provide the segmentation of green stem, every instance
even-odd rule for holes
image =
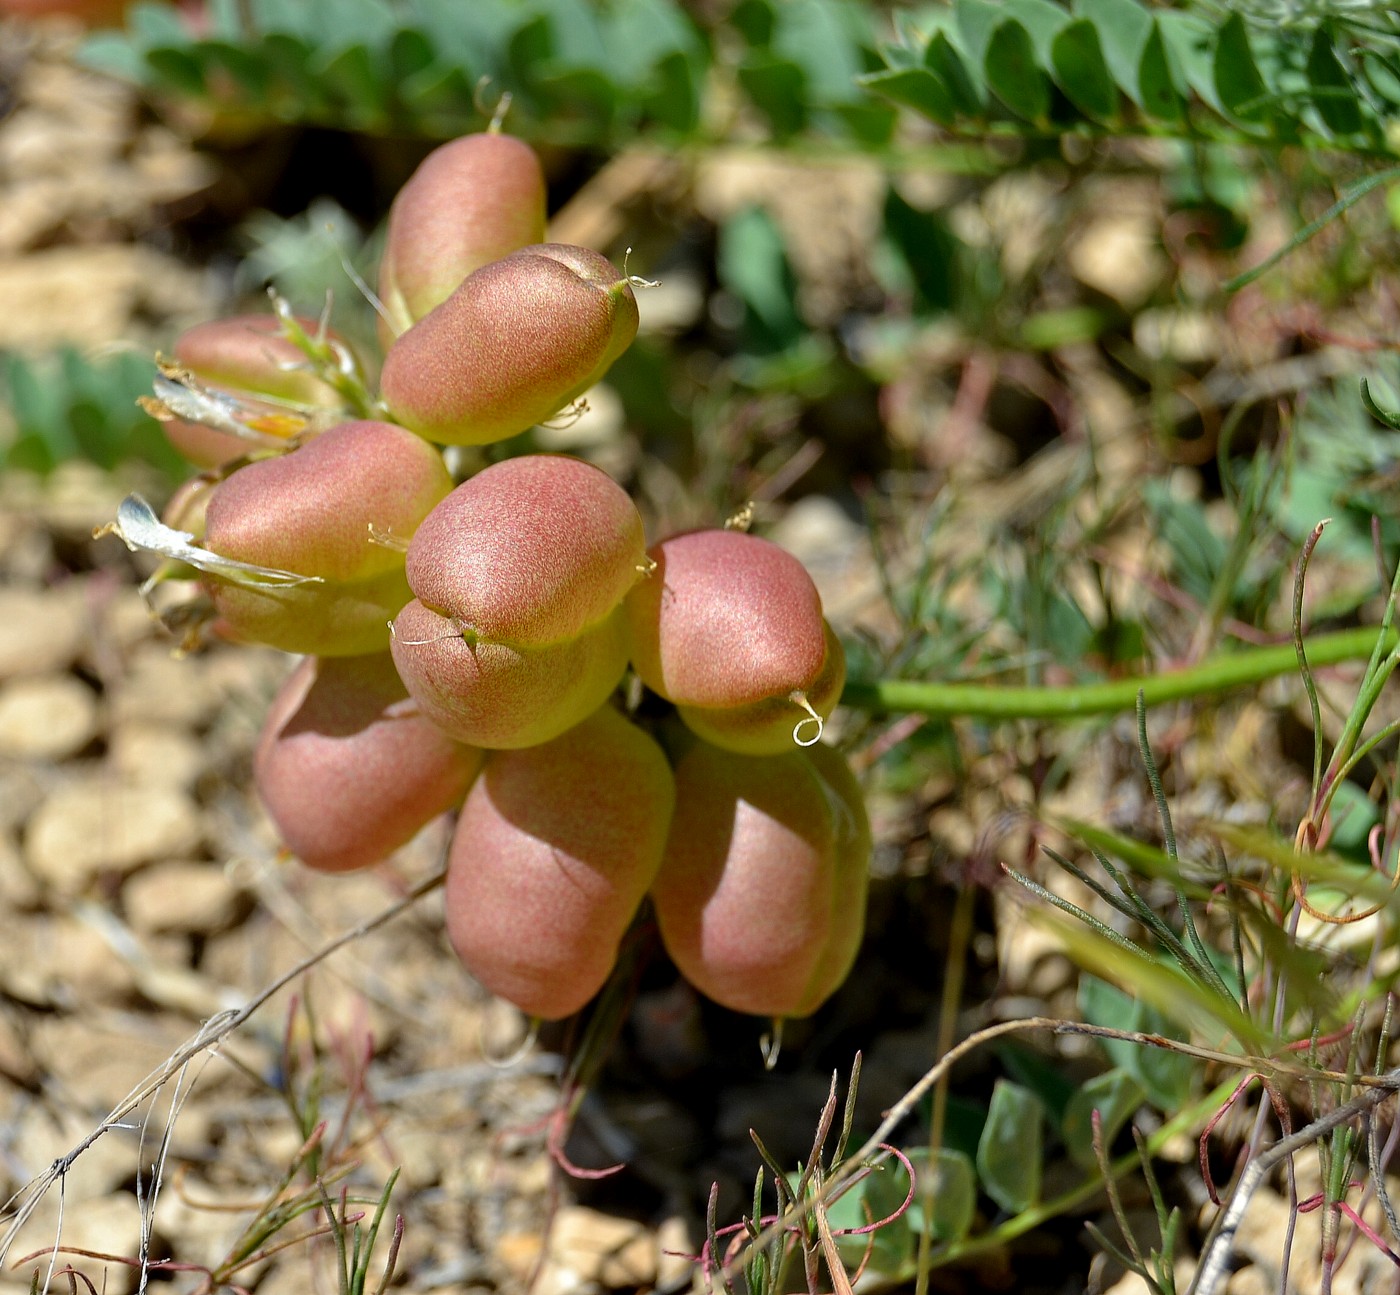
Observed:
[[[960,683],[934,683],[900,680],[848,680],[840,702],[847,707],[876,712],[913,712],[935,717],[966,717],[992,719],[1067,719],[1134,711],[1139,691],[1148,706],[1223,693],[1297,671],[1298,661],[1293,643],[1245,648],[1184,668],[1151,675],[1065,686],[1023,687]],[[1315,667],[1370,659],[1381,634],[1375,627],[1365,627],[1315,636],[1306,642],[1309,663]],[[1400,643],[1400,633],[1392,629],[1386,632],[1387,650]]]

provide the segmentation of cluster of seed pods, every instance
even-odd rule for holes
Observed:
[[[455,483],[439,447],[501,443],[564,409],[597,381],[632,341],[639,323],[632,281],[595,251],[545,242],[545,183],[538,158],[525,144],[494,131],[458,139],[430,154],[393,203],[379,285],[386,352],[374,395],[349,347],[322,325],[289,312],[216,321],[188,331],[160,366],[149,408],[201,473],[178,492],[161,520],[132,498],[112,530],[168,558],[159,574],[199,580],[216,633],[305,655],[272,705],[255,757],[256,784],[289,852],[313,868],[337,873],[377,864],[444,811],[458,810],[446,881],[447,930],[454,949],[477,980],[533,1017],[555,1020],[581,1009],[609,979],[623,935],[648,897],[667,950],[696,989],[732,1009],[780,1018],[813,1012],[847,976],[862,936],[870,841],[860,790],[842,756],[817,741],[844,684],[845,662],[807,570],[782,548],[739,529],[696,530],[648,545],[638,507],[609,475],[579,458],[536,453],[503,458]],[[672,708],[647,704],[645,725],[616,699],[628,670]]]

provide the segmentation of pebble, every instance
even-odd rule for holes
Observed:
[[[21,827],[46,794],[46,784],[36,771],[23,765],[10,766],[0,762],[0,833]]]
[[[236,923],[245,908],[246,896],[221,867],[211,864],[172,862],[157,865],[133,875],[126,881],[122,891],[124,909],[131,924],[138,931],[149,934],[204,934],[226,929]]]
[[[119,778],[132,783],[186,790],[192,787],[206,766],[205,753],[200,743],[187,733],[164,725],[129,722],[116,729],[108,741],[107,764]]]
[[[37,909],[43,904],[43,888],[24,864],[17,846],[8,833],[0,834],[0,908],[13,916],[17,911]]]
[[[18,938],[0,946],[0,986],[22,1000],[68,1009],[127,1002],[136,991],[131,971],[97,930],[69,913],[36,917],[18,928]],[[65,1070],[73,1059],[67,1050],[61,1056]],[[83,1081],[90,1089],[95,1071]]]
[[[81,890],[104,871],[127,872],[141,864],[195,853],[203,840],[199,812],[192,799],[175,789],[126,783],[102,774],[78,778],[50,795],[31,818],[25,838],[25,857],[31,868],[46,883],[67,894]]]
[[[0,588],[0,680],[66,670],[80,654],[86,637],[86,617],[82,584],[74,583],[49,589]]]
[[[557,1295],[592,1286],[609,1290],[651,1287],[656,1282],[658,1249],[655,1237],[640,1222],[613,1217],[582,1206],[566,1206],[559,1212],[548,1234],[549,1255],[534,1289],[542,1295]],[[524,1258],[529,1248],[521,1245],[516,1256]]]
[[[204,724],[220,706],[220,692],[212,686],[201,660],[173,658],[168,644],[154,642],[142,646],[133,653],[127,676],[113,685],[111,696],[112,721],[115,727],[131,722],[142,722],[192,728]]]
[[[57,761],[79,753],[98,732],[98,699],[91,688],[70,675],[48,675],[16,680],[0,687],[0,756],[41,761]]]

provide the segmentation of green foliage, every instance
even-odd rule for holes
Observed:
[[[69,347],[50,355],[32,358],[10,353],[0,357],[0,466],[46,474],[68,459],[84,458],[107,470],[132,459],[150,462],[177,479],[186,469],[153,419],[136,405],[136,398],[150,391],[150,358],[143,354],[123,352],[92,359]]]
[[[860,78],[863,85],[958,135],[993,134],[1181,135],[1271,145],[1307,143],[1374,153],[1395,152],[1393,131],[1400,116],[1400,55],[1368,30],[1329,17],[1308,26],[1249,21],[1233,7],[1212,15],[1155,8],[1134,0],[1076,0],[1069,8],[1043,0],[955,0],[951,7],[927,10],[906,26],[903,41],[883,48],[886,68]]]
[[[198,33],[168,4],[143,3],[133,7],[126,31],[91,37],[84,52],[89,63],[158,91],[272,119],[444,138],[482,127],[501,94],[512,95],[511,128],[524,136],[586,145],[626,141],[642,130],[685,136],[698,134],[716,108],[705,99],[716,61],[711,35],[675,0],[508,0],[488,5],[446,0],[308,0],[291,6],[276,0],[212,0],[207,28]],[[743,0],[726,37],[740,42],[734,76],[746,102],[780,137],[813,128],[873,144],[889,139],[896,114],[858,88],[857,76],[880,65],[868,8],[851,0]]]
[[[1029,1090],[1005,1080],[998,1080],[993,1090],[988,1117],[977,1152],[977,1170],[984,1189],[1001,1208],[1014,1212],[1025,1210],[1039,1198],[1043,1160],[1043,1106]]]

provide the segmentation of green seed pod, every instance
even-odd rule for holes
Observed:
[[[221,556],[310,579],[278,588],[209,574],[204,580],[216,608],[234,636],[289,651],[324,656],[359,655],[388,649],[388,622],[411,597],[404,571],[403,545],[452,484],[438,451],[404,429],[385,423],[358,420],[334,427],[291,453],[249,464],[218,485],[207,506],[204,548]]]
[[[664,944],[683,976],[707,997],[734,1010],[772,1017],[801,1017],[813,1012],[845,979],[857,953],[863,929],[871,840],[859,787],[842,756],[825,746],[768,758],[739,756],[700,742],[676,766],[676,807],[663,863],[651,892]]]
[[[414,837],[426,824],[461,801],[482,765],[482,752],[453,741],[417,713],[386,652],[367,656],[304,660],[286,681],[269,710],[254,759],[256,787],[288,850],[308,866],[319,871],[344,872],[377,864]]]
[[[784,696],[776,695],[742,706],[719,708],[678,706],[678,714],[690,730],[712,744],[744,755],[778,755],[789,751],[795,746],[812,746],[820,739],[824,720],[830,716],[840,698],[845,683],[846,667],[844,649],[831,627],[823,621],[826,652],[820,672],[810,686]]]
[[[489,132],[463,136],[431,151],[397,195],[390,209],[384,255],[380,266],[379,293],[394,334],[402,333],[448,298],[466,277],[482,266],[544,239],[546,212],[545,180],[538,157],[526,143],[506,135]]]
[[[626,628],[620,610],[572,639],[535,648],[485,641],[463,632],[461,623],[429,610],[417,598],[407,604],[394,621],[391,648],[399,673],[425,716],[459,741],[486,748],[532,747],[559,735],[602,705],[621,681],[627,662]]]
[[[174,360],[216,391],[243,394],[266,402],[266,407],[250,416],[258,430],[272,437],[289,437],[304,429],[304,418],[279,412],[277,402],[313,409],[333,410],[342,406],[342,397],[312,371],[301,349],[281,335],[281,321],[274,315],[246,315],[204,322],[184,332],[174,345]],[[212,469],[248,453],[253,445],[235,435],[180,418],[164,420],[162,426],[173,447],[194,465]],[[313,337],[319,329],[319,321],[297,316],[297,323]]]
[[[487,989],[535,1017],[558,1020],[579,1010],[602,988],[616,960],[620,941],[658,870],[674,800],[672,776],[658,744],[608,706],[552,741],[526,750],[493,753],[464,804],[449,856],[445,898],[447,933],[463,964]]]
[[[682,716],[698,733],[732,749],[752,754],[779,753],[798,741],[815,741],[844,684],[844,656],[823,619],[818,591],[801,563],[776,545],[738,530],[702,530],[676,536],[653,546],[649,553],[656,565],[649,577],[637,583],[626,599],[634,667],[645,685],[681,708]]]
[[[628,281],[600,254],[556,243],[530,246],[474,271],[445,301],[396,340],[387,353],[381,377],[381,396],[397,421],[433,441],[450,444],[487,444],[507,438],[549,418],[599,380],[636,335],[637,305]]]

